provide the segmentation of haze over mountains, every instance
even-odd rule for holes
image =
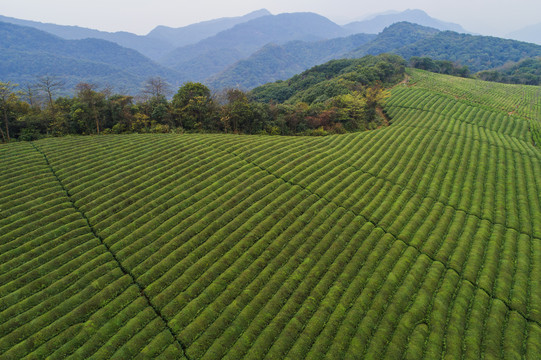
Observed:
[[[360,21],[357,21],[344,25],[344,28],[353,33],[364,33],[375,34],[379,33],[392,24],[399,22],[409,22],[433,28],[444,31],[447,30],[463,33],[467,32],[461,25],[442,21],[431,17],[424,11],[416,9],[409,9],[399,13],[377,15],[371,18]]]
[[[0,29],[3,40],[0,45],[4,56],[0,60],[0,80],[27,84],[41,75],[58,76],[70,87],[79,82],[88,82],[123,90],[133,94],[138,93],[144,81],[153,76],[163,77],[175,87],[187,81],[201,81],[216,89],[231,87],[252,88],[270,81],[285,79],[310,67],[332,59],[393,52],[408,58],[412,56],[430,56],[436,59],[449,60],[468,66],[474,71],[491,69],[508,62],[541,55],[541,46],[494,38],[459,34],[467,32],[460,25],[445,22],[432,18],[421,10],[408,10],[400,13],[384,14],[362,21],[357,21],[341,26],[320,15],[312,13],[290,13],[273,15],[263,9],[243,16],[207,21],[179,28],[159,26],[144,36],[123,32],[112,33],[79,27],[48,24],[0,16]],[[526,38],[527,31],[516,36]]]

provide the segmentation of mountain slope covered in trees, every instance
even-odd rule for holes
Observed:
[[[214,34],[196,43],[160,52],[161,66],[133,50],[103,40],[89,39],[68,41],[44,32],[22,35],[36,29],[2,25],[4,40],[1,45],[4,56],[0,58],[0,80],[27,83],[40,76],[49,75],[64,77],[69,89],[79,82],[91,82],[101,86],[110,85],[134,94],[140,90],[141,83],[153,76],[160,76],[175,87],[190,81],[202,81],[216,90],[226,87],[237,87],[248,89],[273,81],[286,79],[313,66],[335,58],[360,58],[367,54],[374,55],[388,52],[398,54],[408,60],[413,57],[429,57],[435,60],[450,61],[469,68],[473,72],[492,69],[506,64],[541,55],[541,46],[517,41],[484,36],[475,36],[447,31],[441,32],[436,29],[405,22],[395,23],[376,35],[359,34],[347,36],[348,30],[319,15],[311,13],[268,15],[268,11],[262,10],[237,18],[225,18],[176,29],[159,28],[149,36],[159,41],[153,45],[160,46],[160,41],[182,41],[187,37],[194,42],[198,38],[192,34],[195,30],[203,37],[209,34]],[[103,33],[88,29],[57,26],[30,22],[29,25],[47,28],[64,36],[78,37],[87,36],[109,37],[114,41],[123,42],[113,36],[125,35],[138,41],[133,34]],[[126,39],[127,46],[138,48]],[[153,58],[157,57],[158,52],[153,52]]]
[[[250,89],[260,85],[278,80],[284,80],[311,67],[333,59],[339,58],[350,51],[372,40],[376,35],[358,34],[347,37],[312,42],[300,41],[289,42],[282,45],[272,44],[267,45],[247,58],[240,61],[230,66],[225,70],[205,80],[206,84],[215,89],[231,87],[238,87],[242,89]]]
[[[531,58],[515,63],[507,64],[502,67],[496,69],[479,72],[476,76],[484,80],[512,84],[541,85],[541,58]]]
[[[34,83],[39,76],[52,76],[57,77],[66,83],[66,88],[71,89],[79,82],[91,82],[101,86],[111,86],[117,89],[125,89],[131,93],[138,92],[143,82],[153,76],[159,76],[165,78],[173,84],[178,84],[179,74],[155,63],[134,50],[121,47],[114,43],[99,39],[67,40],[36,29],[0,22],[0,49],[2,56],[0,70],[0,79],[17,83]]]
[[[456,62],[463,66],[468,66],[473,72],[499,67],[509,62],[517,62],[526,58],[541,56],[541,45],[494,37],[486,36],[477,36],[466,34],[461,34],[454,32],[447,31],[437,33],[434,37],[427,38],[395,50],[393,52],[407,59],[413,56],[417,56],[422,57],[426,56],[438,60],[447,60]]]
[[[192,45],[178,48],[159,60],[161,64],[186,74],[191,80],[200,81],[224,69],[229,65],[251,54],[267,44],[272,43],[282,44],[294,40],[308,40],[312,41],[339,37],[345,34],[344,30],[338,25],[319,15],[311,13],[291,13],[265,16],[237,25],[230,29]]]

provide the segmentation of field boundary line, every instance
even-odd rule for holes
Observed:
[[[142,285],[138,283],[132,273],[124,267],[116,255],[104,241],[103,239],[92,226],[87,216],[75,203],[69,192],[60,179],[51,165],[47,156],[41,149],[36,146],[34,142],[30,142],[34,149],[43,156],[44,159],[47,166],[62,189],[65,193],[75,211],[82,216],[91,232],[99,241],[100,244],[106,248],[107,252],[109,252],[123,273],[129,276],[133,284],[138,288],[141,295],[147,301],[148,305],[163,322],[165,327],[169,332],[182,351],[182,355],[187,359],[190,360],[187,354],[186,347],[177,337],[173,329],[169,326],[168,322],[157,307],[152,302],[148,295],[146,294],[145,289]]]
[[[500,301],[505,305],[509,311],[515,312],[527,321],[535,324],[541,328],[541,323],[534,319],[529,318],[519,310],[512,308],[506,301],[495,296],[478,284],[466,278],[456,269],[442,262],[423,252],[417,247],[406,242],[377,223],[367,218],[362,214],[358,214],[353,210],[335,202],[308,189],[301,185],[285,179],[264,168],[257,164],[247,160],[233,151],[230,153],[243,161],[259,169],[292,186],[297,186],[311,194],[346,211],[351,213],[355,216],[363,219],[368,223],[372,224],[376,228],[380,229],[387,234],[393,237],[395,242],[398,241],[416,250],[421,255],[425,255],[433,262],[441,264],[445,269],[456,273],[460,280],[467,282],[475,288],[485,293],[490,299]],[[523,235],[528,235],[531,239],[535,239],[527,234]],[[468,214],[467,212],[463,211],[464,213]],[[493,226],[495,225],[491,222],[490,222]],[[446,206],[443,202],[442,204]]]

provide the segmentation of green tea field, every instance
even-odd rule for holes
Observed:
[[[347,359],[540,359],[541,343],[541,87],[506,85],[441,75],[408,69],[409,81],[394,87],[384,110],[392,124],[372,131],[320,137],[255,136],[219,134],[141,134],[65,137],[0,145],[0,359]]]

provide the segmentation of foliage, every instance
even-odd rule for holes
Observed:
[[[461,34],[449,31],[437,33],[433,36],[391,51],[407,59],[414,57],[429,57],[435,60],[446,60],[461,66],[467,66],[470,70],[474,72],[491,69],[502,66],[509,62],[516,62],[526,58],[537,56],[541,56],[541,46],[539,45],[494,37],[484,36],[478,36],[466,34]]]
[[[462,66],[455,64],[450,61],[444,60],[433,60],[428,57],[411,57],[409,60],[409,67],[447,75],[466,77],[470,77],[470,72],[467,66]]]
[[[300,101],[310,103],[325,101],[337,95],[341,95],[373,85],[380,82],[386,85],[392,85],[403,79],[405,66],[404,60],[394,55],[383,54],[378,56],[367,56],[360,59],[348,59],[334,60],[315,67],[291,78],[287,81],[272,83],[254,89],[251,93],[253,98],[258,101],[265,102],[273,101],[280,102],[293,102]]]
[[[248,94],[239,89],[229,89],[213,97],[209,88],[201,83],[189,82],[181,86],[170,101],[166,97],[168,86],[164,79],[153,77],[146,81],[141,97],[136,98],[123,94],[115,94],[108,89],[100,89],[95,84],[79,83],[76,87],[76,96],[55,98],[60,82],[54,77],[45,77],[39,80],[39,86],[28,85],[35,90],[34,97],[44,99],[34,107],[18,99],[20,111],[13,107],[7,129],[18,139],[32,139],[36,137],[51,135],[145,132],[183,131],[196,132],[228,132],[254,134],[262,133],[275,134],[302,134],[323,127],[326,132],[333,133],[371,129],[381,124],[374,109],[383,105],[382,99],[370,103],[363,100],[373,88],[382,90],[380,83],[388,86],[401,80],[404,75],[404,61],[395,55],[381,55],[354,60],[336,60],[313,68],[287,81],[267,85]],[[269,103],[258,101],[265,98],[272,99],[275,95],[282,101]]]
[[[526,59],[517,63],[511,63],[497,69],[484,71],[477,73],[476,76],[482,80],[513,84],[536,85],[541,85],[541,58],[529,58],[531,59]]]

